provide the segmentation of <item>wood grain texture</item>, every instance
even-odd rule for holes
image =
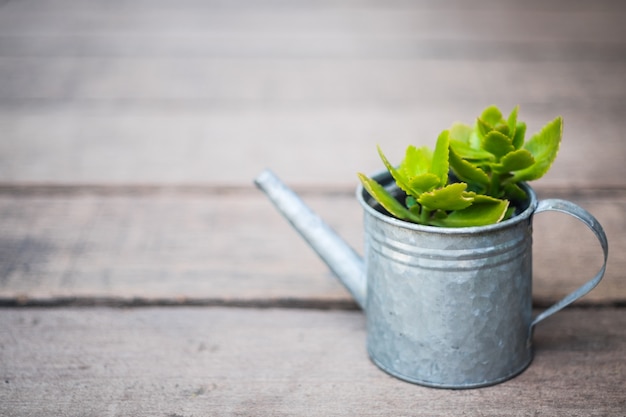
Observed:
[[[606,41],[573,41],[568,39],[539,42],[531,40],[509,40],[428,38],[407,34],[395,34],[379,36],[375,34],[328,34],[318,35],[304,34],[289,36],[270,34],[259,36],[231,35],[227,38],[223,35],[182,33],[166,35],[155,33],[148,36],[144,34],[69,34],[65,33],[52,36],[35,36],[31,34],[0,35],[0,57],[93,57],[121,58],[128,57],[185,59],[202,58],[227,59],[288,59],[292,60],[305,59],[358,59],[365,60],[380,59],[395,60],[418,59],[435,59],[454,62],[464,60],[509,61],[622,62],[626,59],[626,44],[614,39]]]
[[[626,2],[611,0],[387,0],[179,0],[0,0],[0,306],[0,415],[13,416],[310,416],[487,415],[614,416],[625,415],[626,271],[626,142],[622,139],[626,126]],[[433,145],[439,132],[456,120],[470,122],[489,103],[509,109],[518,103],[531,133],[559,114],[565,118],[565,137],[554,168],[537,186],[540,196],[568,198],[592,212],[606,228],[611,250],[606,279],[578,304],[539,324],[535,335],[536,359],[526,373],[495,387],[469,391],[434,390],[401,382],[376,369],[365,353],[365,319],[352,300],[328,270],[250,182],[264,167],[271,167],[356,248],[362,248],[361,213],[353,197],[356,171],[372,172],[383,168],[374,147],[381,143],[391,159],[398,160],[407,144]],[[541,214],[534,221],[534,301],[539,311],[583,283],[599,268],[600,249],[585,227],[562,215]]]
[[[352,188],[356,182],[356,172],[372,172],[384,168],[376,152],[376,144],[381,144],[392,160],[399,161],[408,144],[433,146],[440,131],[456,120],[470,122],[484,107],[466,101],[425,105],[361,102],[354,104],[330,103],[313,105],[308,102],[298,103],[236,105],[232,107],[218,102],[206,107],[187,102],[169,103],[126,103],[122,100],[104,103],[32,105],[0,109],[0,123],[3,127],[4,140],[0,141],[0,178],[1,182],[82,184],[87,183],[116,183],[246,185],[265,167],[269,167],[291,184]],[[626,129],[622,105],[610,100],[571,99],[562,109],[546,103],[522,106],[522,116],[529,124],[529,131],[535,132],[559,114],[563,115],[565,123],[563,145],[552,169],[539,183],[555,187],[599,187],[624,185],[626,145],[619,133]],[[506,109],[516,104],[507,100]]]
[[[399,155],[408,143],[432,145],[441,130],[457,120],[471,122],[484,106],[494,103],[508,109],[517,103],[532,132],[561,113],[565,120],[565,141],[556,165],[545,181],[552,186],[623,186],[625,146],[620,137],[624,127],[626,36],[623,22],[626,10],[622,2],[524,2],[396,1],[383,4],[370,1],[280,2],[172,2],[115,1],[115,6],[103,1],[82,2],[63,0],[32,3],[7,2],[0,13],[0,125],[4,134],[0,146],[0,181],[63,183],[177,183],[246,184],[266,165],[293,181],[308,184],[353,185],[356,171],[369,172],[380,168],[374,145],[382,143],[390,154]],[[595,147],[595,138],[605,145]]]
[[[553,11],[549,6],[521,7],[512,2],[501,5],[485,2],[448,2],[438,7],[431,4],[383,4],[356,2],[347,6],[340,3],[320,3],[300,2],[296,5],[274,3],[253,6],[212,2],[202,4],[195,2],[186,6],[162,2],[147,7],[147,3],[119,2],[116,9],[103,2],[90,2],[85,6],[79,2],[62,0],[45,3],[37,8],[17,3],[4,5],[0,23],[3,33],[20,34],[48,34],[52,35],[68,33],[143,34],[147,33],[174,34],[266,35],[277,34],[292,36],[302,34],[326,35],[331,34],[410,34],[430,38],[520,39],[525,40],[623,41],[626,31],[620,23],[626,9],[619,3],[613,3],[609,9],[603,3],[596,7],[570,8],[568,2],[552,2]]]
[[[246,189],[203,193],[200,188],[186,192],[167,189],[134,195],[97,193],[93,190],[84,194],[30,194],[21,189],[0,193],[0,296],[4,303],[41,304],[144,304],[246,304],[250,305],[353,306],[349,296],[324,265],[258,190]],[[534,238],[534,291],[536,303],[543,306],[551,304],[593,276],[600,267],[601,250],[592,233],[575,220],[561,214],[546,213],[536,216]],[[569,198],[592,212],[605,227],[609,240],[611,254],[605,281],[581,301],[588,304],[611,305],[626,303],[626,284],[622,278],[626,265],[622,254],[626,251],[625,226],[626,195],[623,191],[599,198],[594,190],[591,195],[569,196],[547,191],[540,193]],[[351,193],[304,193],[304,199],[357,250],[362,249],[361,209]]]
[[[626,316],[619,310],[571,310],[563,312],[538,327],[534,336],[536,359],[523,374],[503,384],[478,390],[458,391],[431,389],[402,382],[382,372],[369,361],[365,349],[365,318],[359,312],[203,308],[96,309],[83,310],[67,309],[0,309],[0,408],[4,414],[17,417],[34,415],[77,416],[229,416],[262,415],[282,416],[483,415],[618,416],[626,410],[623,376],[626,371]]]
[[[466,105],[489,100],[508,103],[515,99],[519,104],[550,103],[565,110],[578,105],[568,100],[610,101],[603,106],[617,105],[626,93],[626,83],[621,76],[626,69],[626,62],[565,62],[508,62],[469,60],[453,63],[435,59],[380,60],[360,60],[356,59],[326,60],[183,58],[159,58],[125,57],[108,60],[100,57],[0,57],[0,71],[6,81],[1,84],[0,97],[7,104],[47,104],[85,104],[115,101],[165,105],[183,103],[205,105],[222,103],[227,107],[234,105],[277,104],[317,107],[323,105],[357,105],[365,103],[427,106],[460,101]],[[444,116],[455,118],[463,115],[449,112]],[[472,117],[478,116],[480,109]]]

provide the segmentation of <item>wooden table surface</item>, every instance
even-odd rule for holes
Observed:
[[[1,416],[397,416],[401,415],[626,416],[626,163],[626,2],[599,0],[348,1],[90,0],[0,1],[0,398]],[[532,133],[559,114],[566,121],[562,146],[553,170],[534,185],[541,198],[556,197],[571,200],[593,213],[606,229],[611,250],[605,280],[587,296],[537,327],[534,338],[536,357],[522,375],[493,387],[458,391],[427,388],[390,378],[369,361],[365,349],[365,318],[340,284],[251,182],[262,169],[269,166],[359,251],[362,244],[361,211],[353,196],[357,173],[381,170],[376,143],[397,161],[408,144],[433,146],[439,132],[456,120],[470,122],[490,103],[508,110],[517,104]],[[560,214],[540,214],[534,219],[534,301],[537,313],[584,283],[600,268],[601,251],[592,234],[581,224]]]

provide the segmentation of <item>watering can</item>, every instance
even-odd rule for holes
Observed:
[[[367,323],[367,350],[372,361],[384,371],[400,379],[425,386],[456,389],[482,387],[505,381],[519,374],[529,366],[533,358],[532,339],[533,329],[540,322],[591,291],[601,280],[605,272],[608,254],[608,242],[600,223],[588,212],[574,203],[558,199],[537,200],[536,193],[526,184],[521,184],[528,196],[527,202],[514,217],[496,224],[476,227],[448,228],[419,225],[397,219],[389,215],[360,185],[355,195],[364,209],[364,257],[360,256],[346,243],[292,191],[269,170],[264,170],[254,182],[330,268],[366,313]],[[532,314],[532,219],[535,214],[547,211],[556,211],[570,215],[583,222],[597,237],[603,252],[603,264],[598,273],[579,288],[534,318]],[[391,175],[385,170],[371,177],[393,194],[399,192]]]

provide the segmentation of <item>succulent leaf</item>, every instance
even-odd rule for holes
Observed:
[[[466,124],[458,122],[456,122],[449,128],[449,137],[450,141],[454,140],[457,141],[462,142],[469,145],[470,141],[470,137],[473,131],[472,127]]]
[[[510,137],[508,125],[504,124],[499,124],[495,126],[494,130],[499,132],[508,137]]]
[[[526,123],[524,122],[517,122],[515,132],[513,137],[512,135],[512,142],[515,149],[519,149],[523,146],[525,137],[526,127]]]
[[[443,187],[448,182],[449,164],[448,160],[449,152],[449,130],[444,130],[439,136],[434,150],[431,168],[431,173],[437,176],[440,180],[439,185]]]
[[[460,180],[471,184],[473,183],[477,183],[483,188],[489,184],[490,180],[489,176],[479,167],[458,156],[454,150],[450,148],[449,160],[451,169]]]
[[[476,133],[477,131],[479,137],[483,138],[490,132],[494,130],[494,126],[485,120],[481,118],[478,118],[476,122]]]
[[[501,199],[500,199],[487,195],[481,194],[477,194],[474,196],[474,200],[473,204],[499,204],[503,201],[506,201]]]
[[[496,126],[502,122],[503,122],[502,114],[498,107],[491,105],[484,109],[479,119],[480,119],[492,126]]]
[[[496,200],[496,202],[492,202],[476,203],[462,210],[451,211],[445,219],[433,219],[432,224],[445,227],[463,227],[482,226],[497,223],[505,217],[509,204],[507,200]]]
[[[413,177],[427,173],[429,173],[432,163],[433,155],[432,151],[426,146],[420,148],[410,145],[405,152],[405,157],[402,162],[399,169],[406,178],[410,179]]]
[[[400,219],[416,222],[420,222],[420,218],[409,210],[392,195],[381,185],[374,180],[359,172],[358,176],[363,186],[371,196],[375,198],[390,214]]]
[[[562,135],[562,118],[558,117],[549,123],[538,133],[533,136],[529,141],[524,144],[524,148],[532,154],[535,160],[534,164],[527,168],[513,172],[513,182],[528,181],[539,179],[548,171],[555,159],[558,152]]]
[[[502,157],[510,152],[514,151],[515,149],[510,138],[503,134],[497,131],[490,131],[484,138],[482,144],[483,149],[495,155],[498,159]]]
[[[429,210],[460,210],[470,206],[474,199],[474,193],[465,191],[467,188],[467,184],[463,183],[454,183],[427,193],[423,193],[417,200],[421,205]]]
[[[451,227],[479,226],[496,223],[515,214],[515,207],[510,205],[509,201],[523,201],[529,196],[517,183],[537,179],[548,171],[558,152],[562,135],[562,121],[560,117],[547,124],[541,131],[525,143],[526,124],[518,119],[519,108],[515,107],[505,120],[497,107],[491,106],[484,110],[473,126],[455,122],[449,130],[445,130],[439,135],[434,151],[426,147],[409,146],[399,167],[393,167],[378,147],[380,157],[399,188],[406,193],[406,198],[401,202],[377,182],[359,173],[359,177],[364,187],[391,215],[400,219],[422,224]],[[457,178],[452,180],[450,171]]]
[[[455,140],[450,140],[450,146],[453,151],[460,157],[464,159],[475,161],[484,161],[493,160],[494,156],[490,153],[484,150],[477,148],[473,148],[468,144]]]
[[[526,199],[527,197],[527,193],[520,187],[516,184],[512,183],[513,184],[507,184],[504,189],[506,194],[510,200],[522,201]]]
[[[528,150],[524,149],[520,149],[511,152],[502,157],[499,164],[495,164],[491,165],[494,172],[501,173],[508,173],[512,171],[516,171],[528,168],[534,164],[535,160],[532,154]]]
[[[477,130],[473,130],[472,134],[470,135],[470,139],[469,144],[472,148],[476,149],[480,149],[481,147],[482,137]]]
[[[435,188],[439,186],[440,182],[440,178],[436,175],[431,173],[425,173],[412,178],[409,180],[410,188],[415,192],[414,196],[418,196],[423,193],[431,191]]]
[[[517,126],[517,117],[519,109],[519,106],[516,106],[512,111],[509,116],[507,120],[508,132],[507,136],[508,136],[513,139],[513,144],[515,148],[515,149],[519,149],[519,145],[518,147],[515,146],[516,144],[514,139],[515,137]]]
[[[385,166],[390,173],[394,179],[399,188],[408,194],[415,194],[415,192],[411,189],[409,181],[402,173],[393,166],[391,164],[383,153],[380,147],[378,147],[378,151],[379,155]]]

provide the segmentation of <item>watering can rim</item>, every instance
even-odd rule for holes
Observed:
[[[520,213],[515,215],[509,219],[493,224],[482,226],[460,227],[447,227],[423,225],[399,219],[388,214],[379,211],[373,207],[369,201],[373,201],[373,199],[365,189],[361,183],[356,187],[356,197],[359,202],[365,211],[379,220],[397,227],[416,231],[449,235],[459,235],[491,232],[509,227],[531,217],[535,211],[538,205],[538,200],[536,194],[530,185],[524,182],[519,184],[528,196],[528,206]],[[369,177],[378,182],[387,189],[397,188],[391,174],[386,170],[382,170],[375,173]]]

